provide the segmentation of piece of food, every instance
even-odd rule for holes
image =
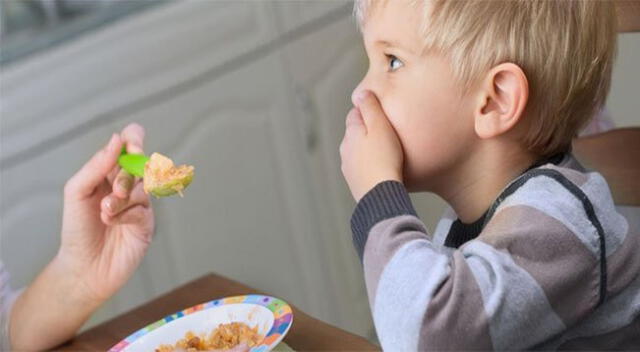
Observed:
[[[230,349],[242,343],[246,343],[248,347],[252,347],[258,344],[262,340],[262,336],[257,332],[257,326],[250,328],[246,323],[233,322],[235,323],[223,324],[221,325],[211,333],[209,339],[210,347],[217,349]]]
[[[144,167],[144,191],[158,197],[170,196],[176,194],[183,195],[182,191],[190,184],[193,178],[194,171],[194,167],[189,165],[181,165],[176,167],[172,160],[161,154],[157,153],[153,153]]]
[[[161,345],[154,351],[159,352],[166,352],[189,351],[187,352],[218,350],[228,350],[233,349],[241,344],[245,344],[249,348],[255,346],[262,341],[263,336],[259,334],[257,326],[250,328],[246,323],[233,322],[235,323],[222,324],[212,331],[207,338],[204,333],[197,337],[193,332],[188,331],[183,339],[178,340],[175,345]]]

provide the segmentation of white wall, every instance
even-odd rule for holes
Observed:
[[[619,45],[617,62],[614,68],[611,90],[607,105],[613,119],[618,127],[624,127],[633,126],[640,127],[640,33],[625,33],[619,35],[618,44]]]

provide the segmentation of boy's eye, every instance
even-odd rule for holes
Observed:
[[[389,62],[389,71],[391,72],[395,71],[400,68],[404,66],[404,63],[397,58],[397,57],[393,55],[388,54],[386,55]]]

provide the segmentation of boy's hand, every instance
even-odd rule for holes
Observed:
[[[368,91],[361,91],[354,98],[354,103],[357,107],[351,109],[346,118],[346,126],[345,135],[340,147],[340,153],[342,161],[342,172],[356,202],[360,200],[365,194],[379,183],[388,180],[402,181],[403,153],[400,141],[375,95]]]
[[[154,218],[148,194],[144,194],[142,181],[117,168],[117,162],[122,146],[126,145],[129,153],[142,153],[144,130],[140,125],[132,124],[124,129],[120,135],[114,134],[108,144],[89,161],[67,182],[64,192],[64,207],[60,250],[54,262],[63,267],[76,282],[78,288],[87,298],[100,303],[115,293],[128,279],[139,264],[151,241],[154,228]]]

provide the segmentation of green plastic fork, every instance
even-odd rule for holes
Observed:
[[[144,177],[144,169],[146,164],[149,160],[149,158],[143,154],[130,154],[126,152],[126,148],[124,146],[118,159],[118,163],[120,167],[129,173],[135,176],[140,177]]]

